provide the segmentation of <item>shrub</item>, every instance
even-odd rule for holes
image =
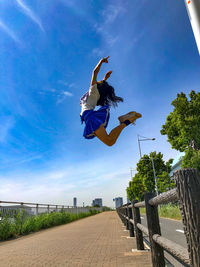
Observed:
[[[6,216],[0,223],[0,240],[5,240],[11,237],[12,235],[12,229],[11,224],[12,226],[11,220]]]
[[[79,219],[99,213],[99,211],[95,210],[91,210],[87,213],[80,213],[76,214],[64,212],[62,209],[60,212],[53,212],[49,214],[41,214],[34,216],[27,216],[27,215],[23,210],[19,210],[14,216],[13,218],[6,216],[0,223],[0,241],[2,241],[12,237],[15,237],[24,234],[30,234],[28,233],[39,231],[40,229],[44,229],[58,225],[65,224]]]

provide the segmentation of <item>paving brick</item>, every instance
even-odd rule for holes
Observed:
[[[64,225],[45,230],[14,240],[2,242],[0,244],[0,267],[53,267],[94,267],[125,267],[123,266],[147,267],[151,266],[151,257],[149,252],[132,252],[132,249],[136,249],[136,243],[135,238],[126,238],[128,235],[128,231],[124,231],[124,228],[116,212],[105,212],[100,214],[86,218]]]

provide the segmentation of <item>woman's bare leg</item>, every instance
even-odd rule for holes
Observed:
[[[103,125],[103,124],[94,132],[97,137],[105,144],[109,146],[110,146],[114,145],[123,129],[126,127],[126,124],[122,123],[120,125],[116,127],[111,131],[109,135],[107,133]]]

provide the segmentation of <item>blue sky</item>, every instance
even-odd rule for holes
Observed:
[[[114,197],[121,196],[125,197],[125,190],[130,178],[130,167],[135,168],[139,155],[137,140],[137,134],[157,139],[153,142],[141,142],[142,154],[153,151],[162,152],[165,160],[176,157],[179,152],[172,149],[165,136],[161,136],[160,131],[166,117],[172,109],[171,102],[181,90],[187,94],[192,90],[200,91],[200,59],[190,23],[183,0],[172,1],[124,0],[110,0],[106,1],[94,0],[10,0],[0,2],[0,116],[1,120],[0,131],[0,200],[45,202],[70,205],[74,196],[78,197],[78,205],[89,204],[96,197],[102,197],[105,205],[112,206]],[[81,96],[89,87],[92,71],[100,58],[110,55],[109,64],[104,64],[99,75],[100,80],[107,70],[114,71],[110,80],[118,95],[124,97],[124,102],[112,110],[108,131],[117,125],[117,117],[132,110],[142,113],[143,117],[133,126],[126,127],[114,147],[107,147],[97,139],[87,140],[82,138],[83,128],[79,117],[80,111],[79,100]]]

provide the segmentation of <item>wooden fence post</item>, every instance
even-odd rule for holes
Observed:
[[[190,265],[196,267],[200,267],[200,176],[197,171],[198,170],[192,169],[183,169],[175,172],[174,175],[175,181],[176,179],[177,192],[179,199],[179,204],[182,216],[182,219],[187,242],[190,261]]]
[[[120,216],[120,218],[123,224],[124,224],[123,214],[122,211],[122,207],[119,207],[118,210],[118,212]]]
[[[119,207],[118,209],[117,207],[118,213],[123,224],[124,224],[124,219],[122,211],[123,213],[122,208],[123,207]]]
[[[36,204],[36,215],[38,215],[38,205],[40,204]]]
[[[125,213],[126,219],[125,218],[126,225],[125,223],[126,227],[126,230],[129,230],[129,222],[127,218],[128,216],[128,208],[126,204],[124,208],[125,209]]]
[[[155,194],[153,193],[146,193],[145,196],[145,200],[146,212],[148,228],[149,233],[149,237],[151,249],[151,254],[153,267],[161,267],[165,266],[164,255],[163,248],[156,243],[153,239],[153,235],[156,234],[161,235],[161,232],[159,222],[158,210],[157,206],[153,206],[149,204],[149,200],[155,196]]]
[[[134,237],[135,236],[134,233],[134,226],[130,221],[128,222],[129,224],[129,229],[130,237]],[[133,219],[132,208],[130,207],[128,207],[130,203],[128,205],[127,203],[127,208],[129,221],[131,219]]]
[[[134,221],[136,237],[137,250],[144,250],[143,235],[142,231],[137,227],[137,223],[140,223],[141,225],[140,209],[136,207],[134,207],[134,204],[138,202],[139,201],[135,200],[132,203],[132,209],[134,217]]]

